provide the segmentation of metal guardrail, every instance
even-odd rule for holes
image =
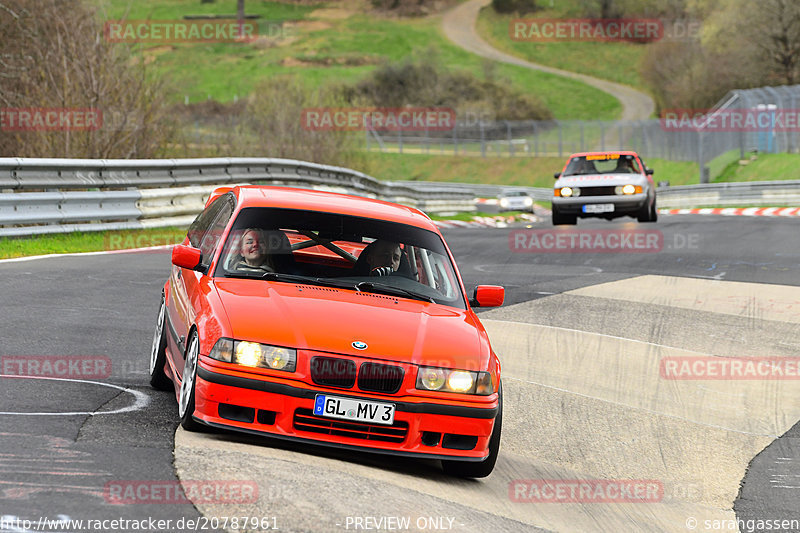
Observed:
[[[518,187],[440,182],[383,182],[354,170],[292,160],[248,158],[189,159],[185,160],[96,160],[0,158],[0,236],[20,236],[40,234],[144,228],[188,225],[202,208],[208,196],[217,186],[247,182],[331,190],[382,199],[413,206],[432,213],[475,210],[475,197],[493,197],[510,188],[527,190],[537,201],[550,201],[552,188]],[[707,184],[658,188],[658,207],[771,206],[800,205],[800,181],[780,181]]]
[[[671,208],[740,206],[800,206],[800,180],[787,180],[783,181],[731,182],[709,184],[657,187],[657,202],[659,207]],[[495,197],[505,190],[525,190],[537,201],[550,201],[553,194],[553,188],[547,188],[516,186],[504,186],[480,184],[467,184],[440,182],[426,182],[427,186],[456,191],[473,190],[478,196],[486,198]],[[401,182],[407,184],[417,182]]]
[[[412,206],[431,213],[475,211],[475,192],[470,189],[456,190],[426,186],[421,188],[381,181],[355,170],[294,160],[259,158],[233,158],[158,160],[93,160],[0,158],[0,236],[19,236],[39,234],[188,225],[202,208],[208,196],[218,185],[255,183],[336,191],[381,199]]]

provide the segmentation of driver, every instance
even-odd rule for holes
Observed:
[[[379,240],[372,243],[367,251],[366,262],[369,267],[370,275],[375,276],[389,275],[399,270],[402,252],[399,243],[383,240]]]

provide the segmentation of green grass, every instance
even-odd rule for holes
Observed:
[[[566,157],[489,157],[485,158],[474,156],[470,157],[415,154],[399,154],[370,152],[365,155],[366,164],[370,174],[379,179],[390,180],[410,180],[492,184],[499,185],[541,187],[551,187],[554,182],[553,174],[561,170],[566,162]],[[671,185],[681,185],[699,183],[698,165],[692,162],[677,162],[651,158],[646,162],[655,172],[654,181],[669,181]]]
[[[0,238],[0,259],[28,256],[69,253],[103,251],[136,248],[180,243],[186,235],[186,228],[159,228],[157,229],[102,232],[75,233],[13,238]]]
[[[483,59],[462,50],[446,40],[440,29],[440,17],[406,19],[384,18],[358,13],[342,19],[322,18],[314,14],[315,8],[325,4],[296,5],[277,2],[250,2],[246,4],[247,14],[258,14],[268,21],[295,21],[286,26],[287,38],[257,43],[218,43],[146,44],[137,45],[154,75],[168,77],[174,88],[170,99],[176,102],[188,101],[197,102],[210,98],[223,102],[248,96],[260,80],[283,74],[296,74],[309,85],[315,87],[328,83],[351,83],[363,78],[382,60],[399,61],[416,54],[427,55],[434,49],[444,65],[484,75],[485,64]],[[591,117],[598,119],[612,119],[619,116],[622,107],[617,100],[603,92],[574,80],[504,64],[497,64],[492,74],[521,90],[537,97],[560,119]],[[220,0],[214,4],[200,4],[197,0],[139,1],[125,0],[93,0],[108,6],[106,11],[112,19],[119,18],[130,8],[129,19],[147,18],[171,20],[180,19],[184,14],[235,13],[235,0]]]
[[[741,164],[737,158],[723,170],[715,182],[771,181],[776,180],[800,180],[800,154],[759,154],[753,159],[749,159],[752,155],[748,154],[745,160],[747,164]]]
[[[513,39],[510,30],[510,24],[513,19],[520,18],[515,15],[500,15],[488,7],[481,10],[477,26],[477,30],[485,40],[497,48],[511,54],[539,64],[588,75],[631,86],[641,90],[647,90],[639,72],[639,65],[646,46],[641,44],[620,42],[530,42]],[[525,17],[525,19],[542,18],[566,18],[577,15],[571,12],[577,2],[566,0],[559,0],[555,8],[547,9]]]

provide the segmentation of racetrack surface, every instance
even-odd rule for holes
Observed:
[[[791,243],[795,225],[788,219],[667,216],[654,226],[624,222],[580,221],[577,230],[648,230],[662,232],[662,250],[644,253],[533,253],[512,250],[513,232],[526,227],[453,229],[445,232],[468,288],[482,282],[506,285],[508,304],[479,313],[503,362],[505,401],[504,430],[497,470],[485,480],[459,480],[444,476],[436,462],[347,453],[229,433],[176,433],[175,396],[151,390],[147,384],[147,360],[161,285],[170,265],[164,252],[76,256],[0,263],[4,302],[1,322],[4,356],[63,355],[108,356],[112,372],[94,384],[0,377],[2,412],[97,413],[41,416],[0,414],[0,514],[34,519],[62,514],[84,519],[117,517],[177,519],[197,517],[254,516],[273,518],[281,531],[353,531],[357,519],[384,520],[382,531],[687,531],[687,519],[694,518],[701,532],[704,520],[731,520],[737,516],[798,519],[798,492],[790,488],[800,474],[795,448],[775,439],[796,424],[800,414],[797,380],[666,380],[660,374],[660,362],[673,356],[782,357],[797,355],[800,314],[799,255],[776,243]],[[127,480],[172,481],[183,480],[254,480],[259,486],[258,500],[246,504],[159,503],[119,505],[108,502],[107,484]],[[513,501],[518,480],[656,481],[663,488],[658,503],[550,503]],[[410,519],[408,529],[387,529],[391,517]],[[538,223],[529,229],[553,232],[549,223]]]
[[[655,110],[655,104],[650,96],[631,87],[586,75],[533,63],[495,49],[480,37],[475,28],[476,19],[481,8],[490,4],[492,0],[470,0],[453,8],[444,15],[442,25],[445,34],[453,43],[470,52],[485,58],[574,79],[603,91],[618,99],[623,107],[621,120],[641,120],[650,118]]]

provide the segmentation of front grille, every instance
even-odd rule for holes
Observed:
[[[598,186],[596,187],[580,187],[580,197],[607,196],[615,196],[615,187],[607,186]]]
[[[403,421],[397,421],[391,426],[339,420],[315,416],[311,409],[298,408],[294,413],[293,425],[296,430],[301,431],[317,433],[368,440],[396,443],[402,443],[406,438],[409,427],[408,423]]]
[[[405,370],[401,367],[368,362],[362,364],[359,371],[358,380],[358,387],[362,390],[367,391],[387,393],[394,393],[399,390],[403,380]]]
[[[356,378],[356,363],[351,360],[328,357],[318,357],[312,357],[310,364],[310,369],[312,381],[319,385],[343,388],[350,388],[354,386]]]

